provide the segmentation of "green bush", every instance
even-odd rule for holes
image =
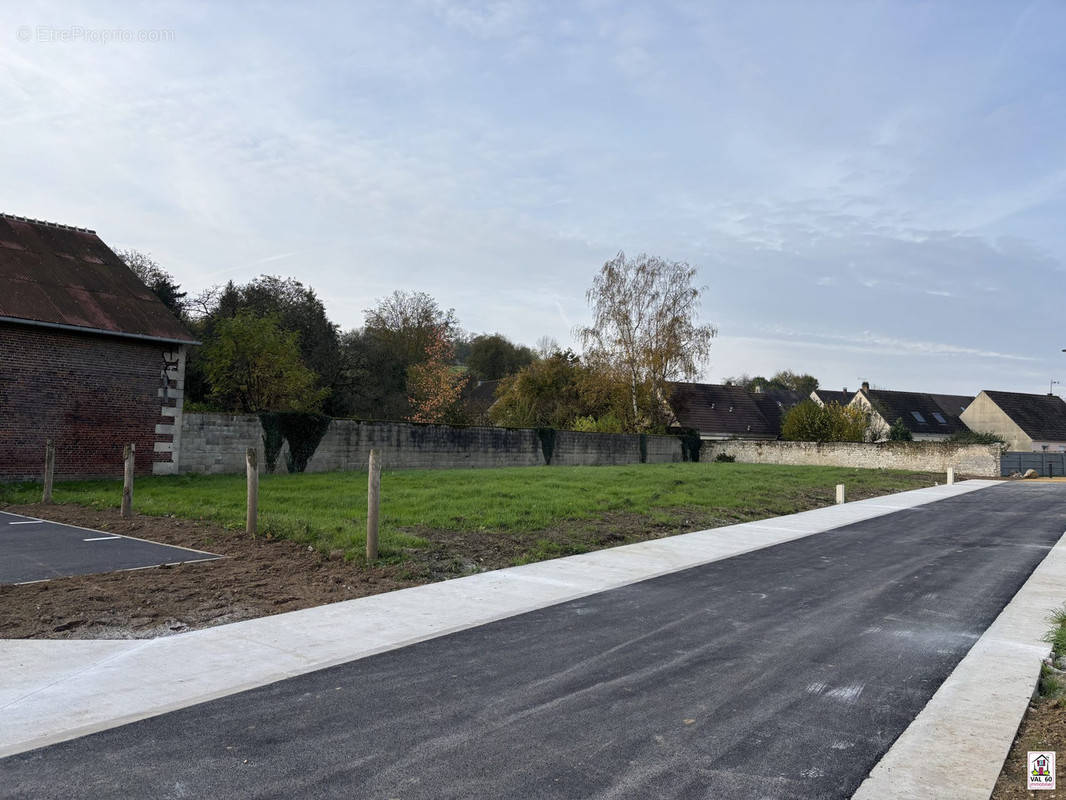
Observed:
[[[715,462],[726,463],[734,463],[736,460],[735,456],[729,454],[724,452],[719,452],[716,456],[714,460]]]
[[[902,418],[897,418],[888,431],[888,440],[893,441],[913,441],[913,435],[906,426]]]
[[[869,415],[860,408],[853,406],[842,406],[836,403],[821,405],[812,400],[806,400],[793,408],[786,414],[782,422],[782,438],[792,441],[837,442],[863,442],[869,423]]]
[[[1007,444],[1005,440],[996,434],[989,432],[979,432],[967,430],[957,432],[947,439],[952,443],[961,444],[999,445],[1004,446]]]
[[[611,433],[625,433],[622,421],[612,414],[607,414],[598,418],[591,416],[582,416],[575,419],[572,427],[573,431],[584,432]]]

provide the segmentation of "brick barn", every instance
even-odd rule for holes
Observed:
[[[176,473],[173,454],[180,429],[186,346],[195,342],[187,329],[92,230],[0,214],[0,480],[38,478],[42,472],[46,439],[56,442],[56,477],[111,476],[121,475],[123,445],[132,442],[136,447],[136,468],[139,475]]]

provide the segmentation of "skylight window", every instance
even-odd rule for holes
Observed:
[[[917,411],[911,411],[912,416],[920,423],[925,425],[926,421],[921,413]]]
[[[946,418],[941,414],[937,412],[934,412],[933,415],[936,420],[942,425],[948,425]]]

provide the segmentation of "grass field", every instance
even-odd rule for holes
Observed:
[[[519,536],[524,541],[514,561],[535,560],[648,537],[648,527],[661,535],[795,512],[833,502],[835,483],[847,484],[849,499],[929,485],[939,476],[899,471],[713,463],[679,463],[620,467],[536,467],[469,470],[406,470],[381,474],[381,558],[401,562],[406,553],[433,545],[450,535]],[[263,534],[307,543],[323,552],[359,559],[365,547],[366,472],[262,476],[260,487],[260,529]],[[229,527],[244,527],[245,480],[243,475],[140,477],[135,484],[134,508],[142,514],[213,520]],[[121,481],[97,480],[56,484],[54,500],[105,509],[119,506]],[[39,501],[38,484],[0,484],[0,503],[15,504]],[[598,544],[586,535],[606,526],[625,531]],[[569,532],[564,536],[536,534],[562,530]]]

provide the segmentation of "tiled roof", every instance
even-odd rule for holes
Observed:
[[[104,333],[179,342],[195,342],[182,324],[93,231],[4,214],[0,214],[0,280],[4,288],[0,295],[0,320],[39,323],[80,328]]]
[[[854,396],[856,392],[818,389],[814,392],[824,404],[836,403],[843,406],[848,404]]]
[[[694,383],[676,383],[670,399],[670,404],[680,427],[697,429],[704,434],[775,437],[780,433],[780,420],[767,419],[764,409],[769,410],[769,404],[777,404],[766,394],[760,402],[757,394],[738,386]]]
[[[941,434],[948,435],[968,429],[959,418],[960,411],[952,413],[938,402],[932,394],[923,393],[867,389],[862,390],[880,416],[891,426],[897,419],[902,419],[904,424],[912,434]]]
[[[975,398],[971,396],[933,394],[931,395],[938,405],[947,413],[958,416],[972,403]]]
[[[1040,395],[986,390],[985,394],[1014,422],[1031,438],[1038,441],[1066,441],[1066,402],[1056,395]]]
[[[495,403],[496,398],[495,393],[501,381],[497,379],[495,380],[485,380],[469,381],[466,387],[466,394],[469,401],[479,404],[483,404],[487,408]]]
[[[770,428],[776,435],[780,435],[782,418],[786,412],[804,400],[808,400],[809,396],[799,392],[788,390],[771,389],[758,392],[751,392],[752,396],[767,422]]]

